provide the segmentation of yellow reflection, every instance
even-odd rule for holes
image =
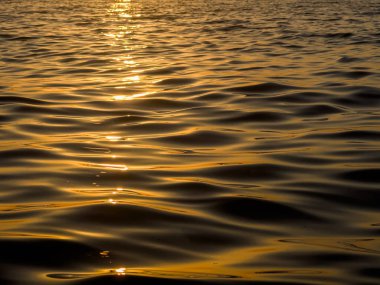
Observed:
[[[98,166],[103,167],[109,169],[125,171],[129,169],[128,168],[126,165],[118,164],[95,164]]]
[[[113,199],[108,199],[108,201],[109,203],[114,205],[117,204],[117,201]]]
[[[134,58],[130,57],[132,56],[128,56],[127,59],[124,59],[123,62],[126,66],[128,66],[132,67],[137,65],[136,61],[132,59]]]
[[[112,234],[108,234],[103,232],[93,232],[81,230],[74,230],[66,229],[67,232],[77,235],[90,237],[101,238],[112,238],[113,236]]]
[[[126,268],[119,268],[114,271],[118,274],[116,275],[126,275]]]
[[[142,97],[146,96],[150,94],[152,94],[152,92],[142,92],[144,93],[139,93],[131,95],[117,95],[113,96],[113,99],[116,101],[120,101],[133,100],[133,99]]]
[[[133,16],[131,12],[131,0],[121,0],[114,4],[110,10],[111,13],[114,13],[118,15],[118,17],[123,18],[132,18]]]
[[[122,139],[122,137],[121,136],[117,136],[109,135],[111,136],[106,136],[106,139],[112,141],[118,141]]]
[[[136,76],[131,76],[123,78],[122,80],[125,82],[139,82],[140,80],[140,76],[138,75],[134,75]]]
[[[102,251],[99,253],[102,257],[109,257],[109,254],[110,252],[106,250]]]

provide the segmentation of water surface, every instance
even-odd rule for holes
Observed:
[[[1,0],[0,8],[0,284],[32,285],[57,284],[359,284],[380,284],[380,83],[380,4],[378,0],[337,1],[299,0],[273,1],[257,0],[163,1],[143,0],[60,0]]]

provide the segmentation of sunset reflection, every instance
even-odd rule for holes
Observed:
[[[279,284],[379,284],[380,244],[379,234],[380,162],[380,76],[378,0],[305,1],[215,0],[201,1],[103,0],[91,1],[6,0],[0,3],[0,285],[37,285],[148,284]]]
[[[154,93],[150,92],[142,92],[144,93],[139,93],[131,95],[117,95],[113,96],[113,99],[117,101],[134,100],[132,99],[143,97]]]

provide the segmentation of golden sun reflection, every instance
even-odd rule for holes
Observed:
[[[118,101],[122,101],[131,100],[142,97],[152,94],[154,93],[152,92],[142,92],[144,93],[139,93],[131,95],[117,95],[113,96],[113,100]]]
[[[119,268],[114,271],[118,274],[116,275],[126,275],[126,268]]]
[[[112,8],[109,11],[110,13],[117,14],[118,17],[123,18],[127,18],[138,17],[142,16],[138,13],[134,13],[136,12],[132,10],[131,0],[119,0],[117,3],[113,4]]]
[[[103,257],[109,257],[109,253],[111,253],[107,250],[103,250],[105,251],[101,251],[99,254]]]
[[[123,82],[132,83],[139,82],[140,80],[140,76],[138,75],[134,75],[136,76],[129,76],[122,79]]]
[[[120,164],[96,164],[96,166],[108,169],[124,171],[128,170],[128,167],[126,165]]]
[[[126,59],[121,59],[126,66],[128,66],[133,67],[137,65],[136,61],[134,60],[133,59],[131,56],[127,56],[127,57],[124,58]]]
[[[117,201],[113,199],[109,198],[111,199],[108,199],[108,201],[109,203],[114,205],[117,204]]]
[[[109,135],[110,136],[106,136],[106,139],[113,142],[119,141],[123,138],[121,136],[117,136]]]

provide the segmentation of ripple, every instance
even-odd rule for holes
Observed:
[[[188,134],[178,135],[172,136],[168,136],[161,138],[155,140],[163,143],[167,143],[179,145],[200,146],[217,146],[230,144],[234,143],[239,140],[233,136],[218,132],[212,131],[198,131]]]
[[[256,122],[280,122],[286,120],[288,116],[287,115],[286,113],[274,112],[264,111],[260,111],[258,112],[254,112],[239,114],[239,115],[219,120],[220,121],[227,123],[237,123]]]
[[[306,221],[311,222],[320,220],[319,218],[311,214],[283,204],[259,199],[247,198],[221,198],[217,200],[213,208],[221,215],[232,217],[236,219],[248,221],[276,223],[280,221],[282,222],[297,223],[300,221]]]
[[[247,94],[254,93],[268,93],[279,92],[296,89],[300,89],[300,87],[298,87],[287,85],[270,82],[266,83],[264,83],[253,85],[249,85],[230,88],[226,89],[226,91],[229,91],[243,93],[249,93]]]
[[[329,105],[325,105],[321,104],[319,105],[314,105],[303,108],[298,111],[298,114],[301,116],[325,116],[327,115],[341,113],[345,112],[345,110]]]
[[[186,85],[191,84],[196,82],[196,80],[192,78],[169,78],[171,79],[166,79],[159,82],[157,83],[160,85]]]
[[[342,174],[341,177],[347,180],[355,181],[359,182],[376,183],[380,183],[380,169],[361,169],[357,170],[347,171]]]
[[[205,168],[197,172],[201,175],[212,178],[217,178],[225,180],[246,181],[256,181],[285,179],[290,172],[295,171],[291,167],[287,167],[278,165],[270,164],[245,164],[241,165],[233,165],[221,166],[217,167]]]

